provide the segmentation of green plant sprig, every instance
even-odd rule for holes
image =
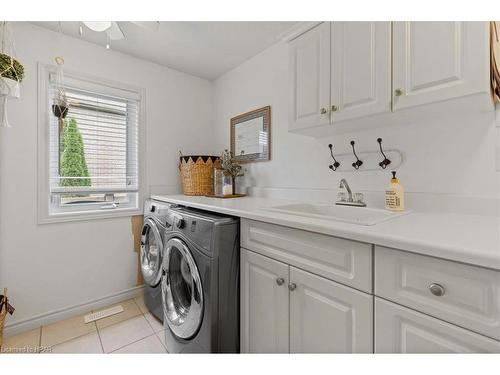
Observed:
[[[241,165],[237,163],[232,152],[226,149],[225,149],[221,156],[221,166],[226,176],[230,176],[233,178],[239,177],[244,175],[244,170]]]
[[[10,56],[6,54],[0,53],[0,77],[11,79],[20,82],[24,79],[24,68],[22,64],[17,60]]]

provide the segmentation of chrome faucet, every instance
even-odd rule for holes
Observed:
[[[353,199],[352,192],[348,183],[346,179],[341,179],[339,184],[339,188],[345,188],[348,194],[347,202],[353,202]]]
[[[336,205],[342,205],[360,207],[366,207],[366,205],[363,201],[364,198],[362,193],[354,193],[354,197],[351,189],[346,179],[341,179],[339,184],[339,188],[347,190],[347,199],[342,192],[342,196],[339,192],[339,199],[337,200]]]

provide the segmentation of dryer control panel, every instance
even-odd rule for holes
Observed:
[[[173,231],[182,233],[187,238],[201,248],[209,255],[213,254],[216,249],[213,249],[214,241],[214,236],[216,232],[216,227],[227,224],[233,224],[237,225],[238,219],[213,213],[180,206],[174,206],[169,209],[174,218],[173,221]]]

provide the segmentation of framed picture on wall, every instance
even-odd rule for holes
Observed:
[[[231,132],[231,150],[237,161],[242,163],[246,162],[265,161],[270,160],[271,152],[271,107],[267,106],[262,108],[256,109],[239,115],[230,119]]]

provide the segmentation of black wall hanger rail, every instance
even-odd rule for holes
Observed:
[[[382,138],[377,138],[378,150],[366,151],[357,152],[355,148],[355,141],[351,139],[350,144],[353,151],[344,153],[336,154],[333,148],[333,144],[327,144],[330,151],[330,156],[333,162],[327,166],[331,171],[344,172],[355,172],[374,171],[382,169],[385,170],[389,164],[392,169],[396,169],[403,163],[403,154],[400,150],[394,149],[388,149],[384,150],[382,146]],[[356,159],[352,163],[352,158],[353,154]],[[384,160],[380,161],[380,156],[381,154]]]

